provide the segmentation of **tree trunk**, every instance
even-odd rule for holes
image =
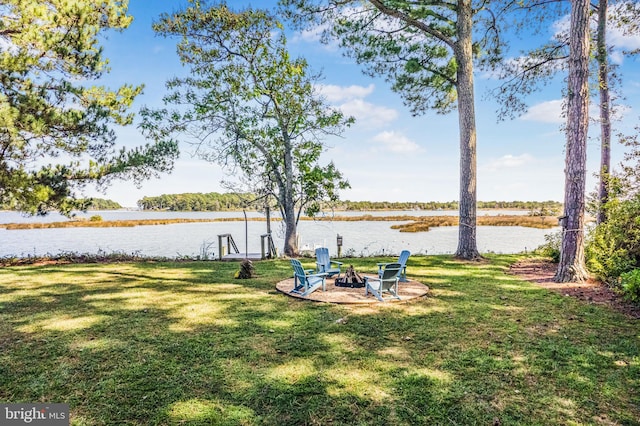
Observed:
[[[297,235],[297,229],[295,217],[295,209],[292,202],[288,201],[284,209],[285,213],[285,217],[283,218],[285,223],[285,229],[284,252],[285,256],[293,257],[297,256],[298,252]],[[286,197],[290,200],[292,197]]]
[[[292,147],[288,135],[284,135],[285,142],[284,157],[284,171],[286,181],[280,191],[284,190],[284,194],[280,194],[283,201],[283,207],[285,227],[284,252],[285,255],[291,257],[297,256],[298,252],[297,237],[297,230],[294,199],[293,188],[293,164]]]
[[[474,102],[474,90],[472,44],[472,12],[470,0],[462,0],[458,2],[457,41],[454,49],[457,63],[457,87],[460,142],[460,191],[459,214],[459,236],[456,257],[470,260],[480,258],[477,248],[476,235],[476,133]]]
[[[608,6],[608,0],[600,0],[598,8],[597,49],[597,59],[599,67],[598,75],[599,81],[600,108],[601,130],[601,148],[600,177],[598,198],[599,204],[597,219],[598,225],[606,220],[606,213],[604,207],[609,198],[609,182],[611,145],[610,97],[608,83],[608,76],[609,72],[607,47],[606,42],[606,30]]]
[[[589,93],[588,87],[589,69],[589,2],[585,0],[572,0],[568,89],[568,106],[567,139],[565,170],[565,192],[564,205],[565,225],[563,230],[560,261],[555,277],[556,282],[584,281],[588,275],[586,269],[584,255],[584,218],[585,196],[586,162],[586,148],[588,129],[588,115]]]

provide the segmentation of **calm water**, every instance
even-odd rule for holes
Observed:
[[[245,238],[245,222],[211,222],[125,228],[68,228],[25,230],[7,230],[0,227],[0,257],[55,254],[62,252],[95,253],[99,251],[133,253],[149,256],[198,256],[205,252],[210,257],[216,257],[218,250],[218,235],[231,233],[240,251],[260,252],[260,235],[266,232],[266,222],[248,222],[248,242]],[[335,255],[337,234],[343,235],[343,253],[351,253],[355,255],[396,254],[405,248],[416,254],[444,254],[456,252],[458,227],[433,228],[430,232],[416,233],[402,233],[391,229],[392,225],[403,222],[383,222],[301,221],[299,226],[300,246],[311,248],[324,245]],[[481,252],[516,253],[532,249],[544,243],[544,235],[556,231],[517,227],[481,227],[477,228],[478,247]],[[87,217],[98,213],[105,220],[167,218],[204,218],[243,217],[242,212],[166,212],[104,211],[78,215]],[[42,218],[26,217],[14,212],[0,212],[0,223],[58,221],[66,219],[55,214]],[[339,215],[456,215],[454,211],[403,211],[399,212],[340,212]],[[272,224],[276,248],[282,249],[284,232],[279,221]],[[491,215],[502,214],[524,214],[528,212],[491,211]],[[248,212],[248,217],[263,217],[260,213]],[[479,215],[490,214],[479,211]]]

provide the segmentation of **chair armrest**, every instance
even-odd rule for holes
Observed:
[[[310,277],[326,277],[328,274],[324,272],[320,273],[314,274],[308,274],[305,276]]]
[[[342,262],[331,260],[330,263],[332,264],[336,264],[342,266],[343,264],[343,262]]]

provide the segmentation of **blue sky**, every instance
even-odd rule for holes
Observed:
[[[291,53],[306,57],[312,68],[323,72],[324,78],[322,90],[330,103],[356,118],[356,123],[339,138],[328,139],[323,161],[333,160],[349,181],[352,188],[341,193],[341,199],[384,201],[450,201],[459,199],[459,145],[457,112],[442,116],[433,112],[414,118],[383,78],[373,79],[362,74],[360,67],[333,46],[322,45],[313,33],[290,32],[288,37]],[[487,91],[499,83],[491,77],[480,72],[476,74],[476,102],[478,145],[478,177],[477,188],[479,200],[563,200],[564,182],[564,134],[559,130],[563,122],[560,111],[563,76],[559,76],[556,82],[528,99],[530,108],[521,118],[497,123],[496,103],[486,97]],[[145,85],[144,93],[135,101],[134,111],[143,106],[160,107],[166,79],[186,73],[175,53],[176,40],[157,37],[150,25],[162,13],[180,9],[184,1],[168,1],[129,0],[129,12],[134,18],[132,25],[122,33],[110,34],[104,42],[105,54],[110,60],[111,72],[101,83],[113,87],[126,83]],[[132,182],[116,182],[103,193],[87,188],[85,195],[112,199],[130,208],[143,196],[187,192],[225,192],[219,181],[228,177],[220,166],[192,157],[187,146],[181,146],[183,152],[172,173],[146,182],[138,189]],[[630,132],[640,120],[640,59],[619,56],[620,48],[640,48],[640,37],[623,37],[612,33],[611,41],[616,45],[613,56],[621,68],[626,105],[621,121],[614,123],[615,130]],[[598,128],[595,124],[590,131],[592,138],[588,146],[588,191],[595,189],[599,157]],[[146,142],[135,127],[118,130],[120,144],[127,146],[141,145]],[[614,144],[612,164],[616,165],[622,157],[622,147]],[[252,2],[232,0],[227,3],[233,8],[243,8]],[[550,22],[547,36],[551,37],[562,20]],[[254,6],[268,5],[273,2],[253,2]]]

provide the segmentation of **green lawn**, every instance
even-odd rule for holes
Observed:
[[[479,264],[460,263],[447,256],[410,257],[407,274],[432,288],[430,296],[405,303],[353,307],[305,302],[277,293],[274,283],[292,274],[288,261],[256,262],[257,279],[240,281],[232,278],[239,264],[217,262],[89,264],[0,268],[0,402],[63,402],[71,405],[72,425],[212,424],[217,425],[341,425],[491,425],[497,418],[503,425],[640,424],[640,323],[612,311],[551,292],[504,273],[517,256],[490,256],[490,262]],[[346,260],[360,271],[374,271],[378,258]]]

